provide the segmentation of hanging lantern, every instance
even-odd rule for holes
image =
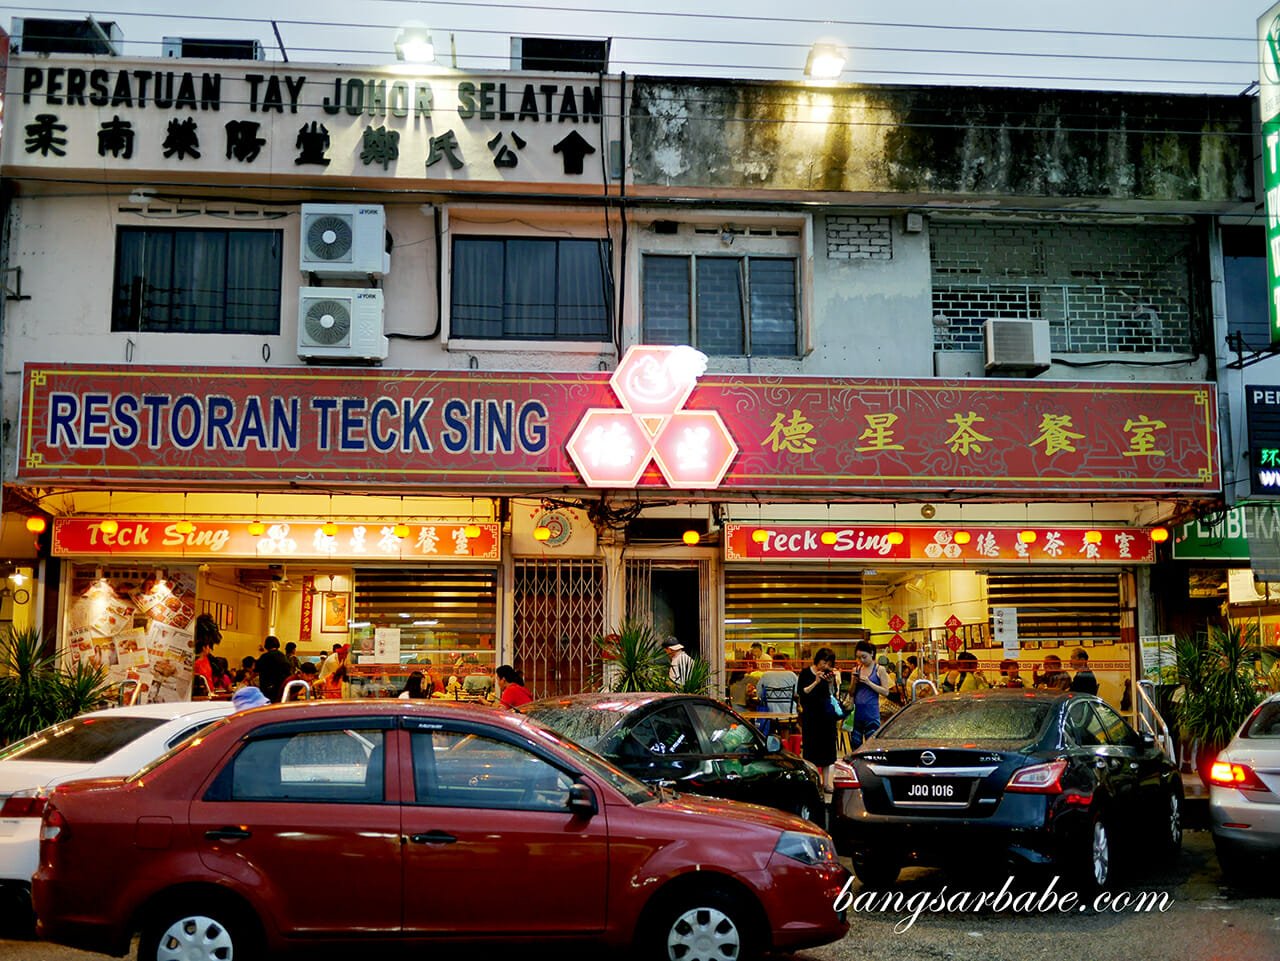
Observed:
[[[29,516],[26,521],[26,529],[30,532],[36,534],[43,533],[47,527],[47,522],[45,518],[41,516]]]
[[[249,524],[247,529],[249,534],[252,536],[260,536],[265,533],[266,527],[265,523],[258,521],[254,521]]]
[[[551,530],[548,526],[540,525],[534,529],[533,534],[535,540],[544,542],[550,539],[551,535]]]
[[[111,517],[100,522],[99,528],[102,533],[110,535],[117,533],[119,529],[119,525],[117,521]]]
[[[691,546],[698,544],[700,542],[701,536],[699,532],[692,529],[690,529],[683,532],[682,539],[685,544]]]

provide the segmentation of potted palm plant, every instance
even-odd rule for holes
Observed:
[[[1215,757],[1229,742],[1263,696],[1258,688],[1253,668],[1253,653],[1258,650],[1256,627],[1231,624],[1225,627],[1212,625],[1205,637],[1179,637],[1175,643],[1179,691],[1175,692],[1175,717],[1183,743],[1196,742],[1195,764],[1197,772],[1207,787],[1209,770]]]
[[[34,628],[11,629],[0,640],[0,745],[10,743],[38,730],[101,704],[109,689],[103,668],[81,664],[68,672],[60,668],[56,654],[50,652],[51,644]]]
[[[648,624],[629,620],[617,631],[594,639],[602,658],[603,667],[598,679],[602,689],[617,692],[650,691],[677,691],[683,693],[705,694],[711,685],[711,668],[708,662],[696,656],[682,684],[673,684],[669,678],[669,659],[662,646],[661,638]]]

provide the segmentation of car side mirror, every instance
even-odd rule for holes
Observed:
[[[781,739],[774,735],[769,735],[766,739],[766,750],[770,753],[776,753],[781,750],[782,744]]]
[[[594,794],[588,785],[581,783],[574,783],[569,787],[568,806],[571,811],[580,817],[589,818],[599,812]]]
[[[1146,748],[1153,748],[1156,744],[1156,740],[1155,735],[1149,732],[1142,732],[1141,737],[1142,745]]]

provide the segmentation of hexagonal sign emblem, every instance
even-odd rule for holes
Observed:
[[[719,414],[710,411],[680,411],[672,414],[655,439],[653,445],[655,460],[668,483],[672,488],[712,489],[718,486],[739,450]]]
[[[589,487],[634,487],[639,481],[652,455],[652,440],[629,411],[591,408],[584,416],[567,443],[567,452]]]
[[[680,409],[696,385],[697,379],[706,369],[707,357],[690,346],[634,345],[628,349],[610,379],[611,388],[625,408],[639,415],[669,415]]]

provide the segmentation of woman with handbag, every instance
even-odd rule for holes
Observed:
[[[797,698],[799,702],[802,739],[802,757],[820,769],[824,787],[825,802],[830,803],[833,792],[833,767],[837,754],[837,729],[844,712],[839,703],[840,675],[835,666],[835,653],[830,647],[822,647],[813,655],[813,665],[801,670],[797,683]]]

